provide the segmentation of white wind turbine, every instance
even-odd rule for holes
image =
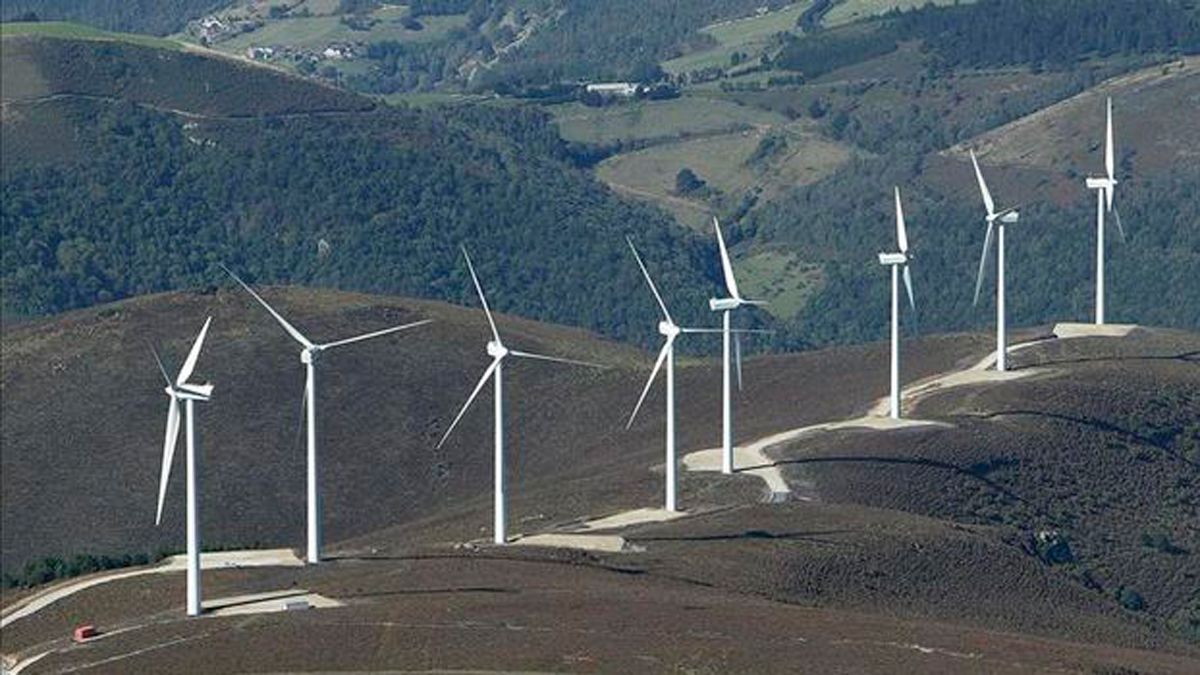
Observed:
[[[1112,111],[1112,100],[1108,97],[1107,104],[1105,152],[1105,160],[1106,176],[1098,177],[1087,177],[1085,181],[1086,187],[1097,191],[1097,238],[1096,263],[1095,325],[1105,324],[1105,270],[1104,264],[1105,232],[1105,211],[1113,212],[1122,241],[1125,237],[1118,210],[1114,209],[1114,197],[1115,187],[1118,182],[1115,177],[1115,156]]]
[[[194,384],[188,382],[194,370],[211,321],[211,316],[205,322],[175,380],[171,379],[157,352],[151,349],[160,371],[166,382],[165,391],[169,398],[155,526],[160,524],[180,426],[180,402],[183,402],[186,415],[186,550],[187,615],[196,617],[202,613],[201,598],[199,514],[198,441],[195,422],[195,401],[209,401],[214,387],[210,383]]]
[[[436,447],[441,448],[465,414],[490,377],[493,381],[494,415],[494,520],[493,541],[497,544],[507,543],[506,522],[504,432],[504,414],[502,380],[502,361],[508,356],[590,367],[601,367],[592,363],[508,349],[502,342],[485,296],[468,254],[464,246],[462,252],[492,332],[493,339],[487,343],[486,350],[493,360],[485,370],[474,389]]]
[[[742,389],[741,348],[740,338],[731,329],[731,312],[745,305],[765,305],[765,301],[747,300],[740,295],[728,252],[718,220],[714,216],[713,223],[718,242],[726,288],[729,297],[709,299],[710,310],[723,313],[723,324],[722,417],[723,421],[722,440],[722,473],[731,474],[734,470],[732,397],[731,392],[731,338],[735,352],[738,388]]]
[[[996,371],[1006,371],[1006,352],[1007,340],[1005,310],[1005,225],[1019,222],[1019,211],[1013,207],[997,212],[976,158],[973,149],[970,154],[987,213],[986,218],[987,228],[983,250],[981,257],[973,303],[977,305],[988,254],[990,250],[994,227],[997,235],[997,294],[997,346]]]
[[[899,350],[899,322],[900,306],[899,299],[900,267],[904,267],[902,274],[911,310],[915,313],[915,307],[909,263],[911,258],[908,253],[908,240],[898,185],[895,189],[896,232],[899,251],[892,253],[879,253],[879,260],[882,265],[891,267],[892,286],[891,301],[892,316],[891,323],[890,417],[900,419]]]
[[[658,323],[658,329],[665,339],[654,366],[627,423],[627,429],[631,427],[659,371],[666,361],[666,418],[665,447],[666,453],[665,472],[666,476],[665,509],[672,512],[677,511],[677,471],[678,467],[675,438],[674,342],[681,333],[719,333],[721,329],[697,328],[681,328],[673,321],[665,304],[632,241],[627,236],[627,241],[638,265],[663,314],[663,320]]]
[[[322,542],[321,502],[319,488],[318,444],[317,439],[317,388],[316,365],[321,353],[328,349],[382,336],[429,323],[432,320],[422,320],[323,344],[313,343],[284,318],[247,284],[229,269],[222,266],[225,271],[260,303],[294,340],[301,345],[300,359],[306,369],[306,384],[303,396],[306,408],[307,470],[306,490],[307,494],[307,546],[306,557],[308,564],[320,563]]]

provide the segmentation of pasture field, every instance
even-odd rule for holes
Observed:
[[[550,107],[563,137],[571,141],[597,144],[664,139],[785,123],[787,118],[777,113],[738,104],[733,102],[700,97],[685,96],[680,98],[660,101],[646,100],[600,108],[594,108],[575,103]]]
[[[789,252],[773,250],[763,250],[739,259],[736,264],[739,284],[748,298],[765,300],[770,303],[762,309],[782,320],[796,317],[812,295],[820,290],[822,283],[821,265],[802,261],[799,256]]]
[[[279,45],[314,49],[323,48],[333,42],[379,42],[387,40],[406,42],[434,42],[444,39],[452,30],[465,25],[466,15],[421,17],[424,30],[412,31],[405,28],[399,22],[406,12],[386,6],[372,14],[380,22],[367,31],[357,31],[352,29],[335,16],[319,16],[288,18],[269,20],[262,28],[214,44],[215,49],[226,52],[241,53],[248,47]]]
[[[8,22],[0,23],[0,38],[6,38],[22,36],[59,38],[64,39],[103,41],[114,41],[165,49],[178,50],[182,48],[181,44],[173,40],[144,35],[113,32],[81,24],[66,22],[48,21],[46,22]]]
[[[811,1],[805,0],[762,15],[721,22],[702,28],[701,32],[714,37],[718,44],[708,49],[701,50],[666,61],[661,65],[668,73],[676,74],[713,66],[724,67],[730,66],[732,55],[736,52],[744,53],[752,60],[757,59],[768,45],[773,35],[782,32],[789,32],[795,29],[799,16],[811,5]]]
[[[974,2],[974,0],[844,0],[835,5],[825,16],[822,23],[827,27],[834,27],[883,14],[893,9],[906,10],[924,6],[928,4],[941,5],[966,4]]]

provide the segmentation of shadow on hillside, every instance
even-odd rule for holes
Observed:
[[[668,536],[626,537],[627,540],[640,543],[645,542],[698,542],[721,541],[770,540],[801,540],[830,545],[845,545],[840,542],[819,538],[823,535],[831,535],[852,534],[851,530],[834,530],[807,532],[781,532],[777,533],[759,529],[753,529],[740,532],[720,534]]]
[[[1024,409],[1015,409],[980,414],[972,416],[984,419],[992,419],[1005,416],[1027,416],[1051,419],[1089,427],[1100,431],[1124,436],[1139,443],[1151,446],[1162,451],[1177,460],[1200,469],[1200,464],[1186,458],[1170,447],[1162,440],[1105,421],[1056,413]]]

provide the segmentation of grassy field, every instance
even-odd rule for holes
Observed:
[[[682,137],[691,134],[703,134],[749,127],[782,124],[787,119],[779,114],[726,101],[687,96],[663,101],[643,101],[594,109],[577,103],[550,107],[562,135],[566,140],[599,144],[617,141],[632,141]]]
[[[822,282],[821,265],[803,262],[795,253],[772,250],[767,250],[739,259],[737,265],[740,286],[748,297],[765,300],[771,303],[762,309],[781,319],[789,319],[797,315],[811,296],[820,290]]]
[[[883,14],[894,9],[906,10],[930,4],[939,5],[966,4],[974,2],[974,0],[843,0],[832,8],[824,17],[823,24],[827,27],[835,27],[863,19]]]
[[[597,177],[611,185],[620,186],[624,191],[656,201],[679,216],[682,211],[694,211],[706,206],[701,199],[684,199],[695,206],[690,209],[678,203],[682,199],[674,194],[676,174],[683,168],[689,168],[725,197],[736,199],[749,192],[756,192],[761,200],[771,199],[790,187],[814,183],[829,174],[850,158],[850,151],[843,146],[806,132],[794,126],[757,129],[660,145],[610,158],[597,166]],[[769,135],[780,135],[786,143],[779,152],[760,162],[750,161],[760,144]],[[706,227],[707,218],[697,221],[690,217],[680,222]]]
[[[422,17],[421,22],[426,27],[419,31],[406,30],[399,22],[407,10],[393,6],[385,6],[371,15],[381,21],[368,31],[355,31],[340,21],[340,17],[332,16],[299,17],[270,20],[261,28],[215,44],[215,48],[222,51],[240,53],[250,46],[282,45],[314,49],[323,48],[333,42],[378,42],[388,40],[407,42],[434,42],[445,38],[450,31],[465,25],[466,15]]]
[[[0,22],[0,38],[23,36],[35,36],[67,39],[109,41],[117,41],[157,48],[179,50],[182,46],[173,40],[142,35],[112,32],[80,24],[65,22]]]
[[[730,58],[734,52],[741,52],[756,60],[761,54],[774,34],[793,30],[800,15],[812,3],[806,0],[763,15],[718,23],[705,27],[700,31],[714,37],[719,44],[711,48],[689,54],[664,62],[661,66],[668,72],[674,74],[715,66],[730,67]]]

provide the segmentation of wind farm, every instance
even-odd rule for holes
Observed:
[[[1200,672],[1200,396],[1196,132],[1174,119],[1199,90],[1193,43],[1200,23],[1169,0],[1143,3],[987,0],[970,3],[680,3],[569,3],[438,3],[155,6],[135,15],[89,4],[65,9],[33,0],[28,11],[0,10],[3,325],[0,329],[0,661],[4,675],[69,672],[1188,673]]]

